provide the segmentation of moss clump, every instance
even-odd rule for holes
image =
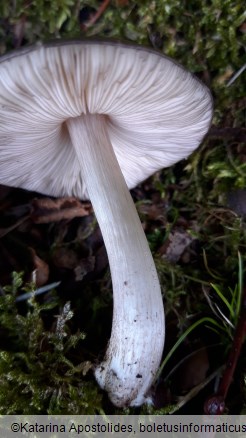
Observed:
[[[97,414],[101,409],[101,397],[98,392],[97,386],[92,379],[88,379],[86,375],[91,367],[90,361],[81,361],[75,365],[71,359],[73,350],[85,337],[84,333],[70,334],[69,323],[73,316],[69,301],[64,305],[56,319],[51,315],[50,327],[46,329],[44,320],[49,318],[49,313],[57,307],[57,300],[52,298],[50,302],[40,305],[33,296],[28,302],[25,311],[20,312],[15,300],[17,291],[23,286],[22,274],[13,273],[13,285],[4,288],[3,294],[0,298],[0,325],[2,344],[0,354],[0,414],[38,414],[42,413],[57,414]]]

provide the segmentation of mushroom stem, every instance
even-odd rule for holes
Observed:
[[[112,403],[119,407],[142,405],[147,399],[149,390],[152,384],[161,360],[163,350],[165,329],[164,324],[164,311],[162,297],[158,277],[152,256],[139,218],[110,141],[107,128],[107,116],[87,114],[67,120],[67,125],[73,146],[82,171],[84,180],[103,236],[109,260],[113,287],[113,318],[111,336],[104,360],[95,370],[95,377],[100,386],[107,391]]]

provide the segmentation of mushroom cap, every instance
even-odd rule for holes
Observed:
[[[193,75],[171,59],[151,49],[109,41],[58,41],[48,44],[40,44],[15,51],[0,58],[0,184],[24,188],[55,196],[71,195],[87,200],[87,193],[80,167],[65,124],[67,119],[91,113],[103,115],[107,124],[109,137],[128,187],[132,188],[158,170],[171,165],[189,155],[199,144],[210,127],[212,115],[212,99],[208,88]]]

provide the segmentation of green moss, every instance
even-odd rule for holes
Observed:
[[[58,414],[72,413],[77,414],[93,414],[101,412],[101,396],[94,381],[86,376],[92,365],[89,361],[82,361],[75,365],[70,358],[71,354],[85,337],[84,333],[71,334],[69,328],[69,321],[74,317],[69,302],[65,304],[56,318],[51,314],[50,328],[45,329],[44,317],[48,318],[51,311],[57,308],[57,299],[52,299],[50,303],[40,305],[32,297],[27,304],[27,309],[21,314],[15,300],[17,291],[23,286],[22,275],[14,273],[12,285],[4,288],[4,295],[0,297],[0,326],[4,341],[0,353],[0,414],[37,414],[41,413]]]

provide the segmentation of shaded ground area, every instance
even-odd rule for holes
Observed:
[[[163,292],[167,322],[167,335],[162,367],[153,392],[154,406],[141,408],[141,412],[163,413],[167,412],[202,413],[205,400],[216,392],[235,334],[235,327],[243,314],[240,305],[245,286],[246,223],[245,72],[235,76],[245,64],[245,18],[242,8],[232,1],[220,2],[165,2],[153,1],[75,2],[72,6],[65,0],[62,6],[54,1],[50,9],[45,2],[21,2],[19,7],[4,2],[0,7],[1,53],[40,39],[64,36],[95,35],[122,37],[157,48],[181,62],[210,86],[215,100],[215,111],[213,125],[203,144],[187,161],[158,173],[131,192],[133,196],[157,266]],[[64,413],[85,414],[122,412],[113,407],[93,379],[93,365],[103,357],[110,335],[112,315],[112,292],[106,250],[90,204],[71,199],[61,200],[48,199],[39,194],[0,186],[0,413],[10,413]],[[231,413],[245,412],[245,345],[240,356],[226,400],[226,409]],[[54,282],[61,284],[33,298],[16,302],[16,297]],[[140,410],[126,409],[124,413],[136,413]],[[181,344],[169,355],[176,342]],[[242,322],[241,336],[245,328]]]

